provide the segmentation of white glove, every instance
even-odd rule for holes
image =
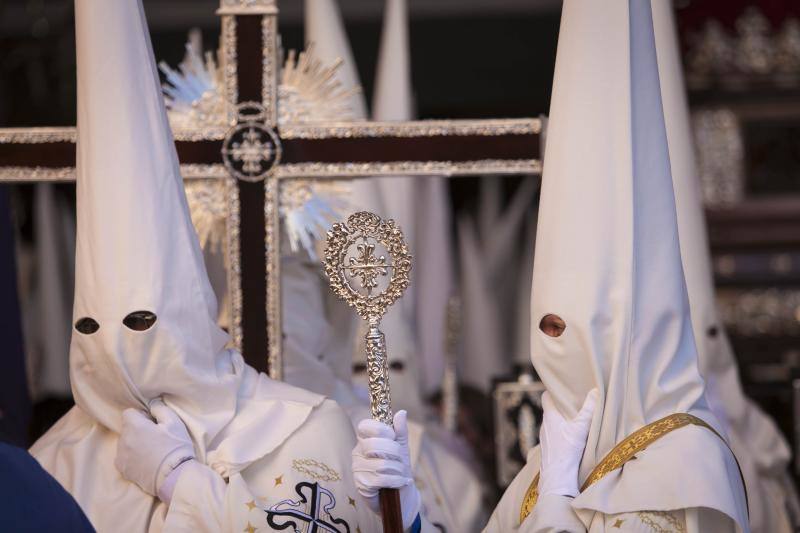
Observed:
[[[168,475],[180,465],[195,457],[193,443],[184,424],[177,414],[159,400],[150,403],[150,412],[157,423],[143,413],[135,409],[126,409],[122,415],[122,428],[118,444],[115,465],[125,479],[136,484],[148,494],[162,496],[158,493]],[[175,479],[173,475],[171,486],[174,489]]]
[[[380,508],[379,499],[379,491],[383,488],[395,488],[399,490],[404,530],[410,528],[419,512],[421,505],[420,495],[414,483],[408,441],[407,412],[402,410],[395,413],[393,421],[394,429],[383,423],[370,419],[361,420],[357,428],[357,444],[352,453],[352,465],[356,487],[374,513],[378,513]]]
[[[552,403],[549,393],[545,392],[542,399],[543,421],[540,432],[541,456],[539,496],[550,494],[574,497],[578,495],[578,472],[599,394],[596,388],[588,393],[581,409],[574,419],[567,421]]]

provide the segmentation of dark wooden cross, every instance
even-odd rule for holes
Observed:
[[[451,120],[400,122],[354,122],[281,125],[277,122],[278,53],[277,10],[276,0],[222,0],[217,12],[222,23],[220,44],[227,115],[219,125],[173,131],[184,179],[225,179],[228,204],[227,241],[230,264],[229,287],[232,303],[230,328],[233,340],[249,364],[280,380],[282,364],[279,226],[278,202],[280,182],[284,179],[309,178],[356,178],[386,175],[439,176],[501,174],[539,174],[541,119]],[[70,181],[74,179],[76,130],[72,128],[0,128],[0,182]]]

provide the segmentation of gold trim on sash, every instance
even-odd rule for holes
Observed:
[[[519,519],[519,524],[521,525],[525,519],[532,511],[538,500],[538,488],[540,476],[540,472],[537,472],[534,478],[526,491],[521,504]]]
[[[639,429],[624,439],[611,450],[591,472],[581,488],[582,492],[609,473],[619,468],[641,451],[660,438],[677,429],[690,425],[700,426],[710,430],[727,445],[727,441],[710,425],[698,417],[685,413],[676,413],[662,418]],[[520,510],[520,525],[532,511],[538,499],[539,472],[537,473],[524,495]]]

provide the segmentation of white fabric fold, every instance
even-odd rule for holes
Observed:
[[[532,293],[532,361],[562,414],[573,417],[590,389],[599,386],[604,405],[596,411],[581,465],[581,481],[624,438],[644,426],[672,413],[691,413],[722,431],[704,396],[704,383],[700,375],[681,260],[673,187],[650,1],[590,2],[567,0],[563,5],[541,194]],[[662,438],[621,469],[611,473],[577,497],[573,505],[587,512],[613,514],[634,510],[668,510],[704,507],[721,510],[748,531],[748,521],[743,489],[735,461],[725,442],[705,428],[685,427]],[[552,312],[567,323],[563,335],[551,338],[537,328],[542,318]],[[704,482],[691,483],[701,471]]]

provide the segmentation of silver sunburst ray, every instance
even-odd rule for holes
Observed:
[[[301,52],[289,51],[282,70],[278,92],[278,125],[330,121],[351,121],[355,118],[347,102],[353,93],[361,91],[359,87],[344,88],[336,79],[336,72],[341,66],[341,60],[326,66],[315,56],[313,43]],[[162,61],[159,66],[166,79],[163,88],[169,119],[174,128],[189,128],[225,124],[225,102],[223,96],[222,71],[212,52],[202,53],[202,40],[199,30],[191,30],[186,47],[186,54],[175,70]],[[316,246],[325,236],[333,221],[341,218],[352,208],[347,200],[349,188],[345,182],[336,180],[317,181],[303,178],[284,181],[281,186],[280,208],[291,251],[303,249],[313,258],[317,258]],[[220,191],[212,190],[222,185],[215,180],[192,180],[186,183],[187,197],[201,244],[217,246],[223,241],[225,217],[224,196]]]

